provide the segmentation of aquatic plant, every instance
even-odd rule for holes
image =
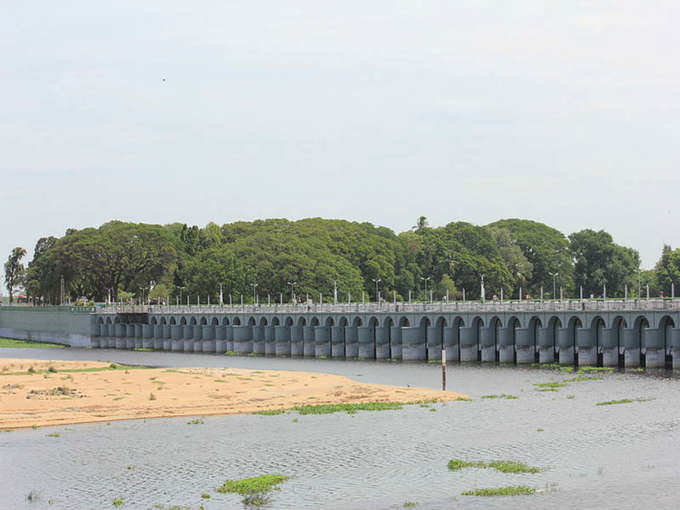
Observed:
[[[636,402],[646,402],[654,399],[649,398],[642,398],[632,399],[626,398],[624,399],[614,400],[599,402],[595,404],[598,406],[611,405],[620,404],[624,404]]]
[[[496,394],[484,395],[480,398],[485,399],[507,399],[511,400],[514,399],[518,399],[518,397],[513,395],[506,394],[502,393],[504,394]]]
[[[566,385],[565,383],[554,381],[550,381],[552,382],[540,383],[535,383],[534,386],[538,387],[536,388],[544,389],[548,388],[555,389],[562,387],[565,387]]]
[[[201,419],[197,418],[187,422],[187,424],[193,425],[204,424],[204,421]]]
[[[249,495],[267,492],[290,478],[288,476],[273,474],[265,474],[260,476],[236,480],[228,480],[221,486],[217,490],[217,492],[224,493],[236,493],[242,495]]]
[[[113,500],[113,506],[115,507],[119,507],[123,505],[124,504],[124,500],[122,498],[118,497]]]
[[[51,434],[47,434],[46,437],[51,437],[56,438],[60,437],[60,434],[58,433],[49,433]]]
[[[562,382],[567,383],[578,382],[587,381],[598,380],[602,380],[603,378],[599,376],[590,376],[581,375],[568,379],[566,379]]]
[[[527,486],[519,485],[517,486],[510,486],[495,488],[484,488],[471,490],[462,492],[461,495],[468,496],[506,496],[529,495],[534,495],[537,489]]]
[[[513,461],[497,460],[488,462],[480,461],[466,461],[459,459],[453,459],[449,461],[448,466],[449,470],[456,471],[466,468],[481,468],[479,469],[491,468],[504,473],[510,473],[514,474],[523,473],[536,473],[540,471],[540,468],[529,466],[523,462]]]

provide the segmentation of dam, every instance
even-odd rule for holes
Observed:
[[[77,347],[210,353],[234,355],[416,361],[439,361],[444,353],[448,362],[480,361],[510,364],[555,363],[580,366],[674,368],[680,367],[680,300],[605,300],[522,302],[473,302],[346,304],[297,304],[214,306],[171,306],[35,307],[17,306],[0,308],[0,336],[57,342]]]

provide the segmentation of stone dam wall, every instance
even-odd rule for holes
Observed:
[[[522,364],[538,362],[585,366],[680,367],[680,310],[670,309],[597,309],[577,308],[568,310],[546,307],[501,307],[490,304],[466,311],[432,307],[393,307],[383,310],[354,304],[336,312],[331,308],[315,310],[238,309],[222,307],[187,309],[140,307],[135,310],[110,308],[102,311],[33,309],[17,307],[0,309],[0,336],[56,342],[78,347],[157,350],[242,355],[419,361],[440,360],[444,347],[448,361],[477,361]]]

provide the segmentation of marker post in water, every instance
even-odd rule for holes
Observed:
[[[442,367],[442,391],[446,391],[446,350],[444,341],[443,340],[442,345],[441,365]]]

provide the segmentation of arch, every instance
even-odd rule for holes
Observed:
[[[602,348],[602,344],[604,340],[604,331],[606,327],[605,321],[602,317],[598,315],[593,318],[591,322],[591,326],[593,337],[595,341],[595,347],[597,355],[597,365],[599,366],[603,364]]]
[[[213,317],[211,321],[211,325],[215,326],[219,325],[219,320],[215,317]]]
[[[344,316],[340,318],[338,322],[338,326],[343,327],[347,327],[348,323],[348,319]]]
[[[165,317],[161,317],[160,322],[161,325],[165,325],[167,324],[166,319]]]
[[[634,333],[636,342],[639,347],[639,360],[640,366],[645,367],[646,365],[646,342],[645,333],[649,326],[649,320],[644,316],[638,316],[635,320],[633,326]]]
[[[153,317],[151,320],[151,325],[157,325],[157,321],[156,317]]]
[[[306,327],[307,323],[307,322],[306,318],[301,316],[300,318],[299,316],[297,323],[298,327]]]
[[[183,316],[180,320],[180,325],[186,325],[187,323],[185,316],[184,318]]]
[[[197,325],[197,321],[195,317],[191,317],[190,321],[190,325]]]
[[[325,322],[325,326],[330,327],[334,326],[335,324],[334,318],[330,316],[326,318]]]
[[[313,327],[318,327],[319,325],[319,320],[316,316],[312,318],[310,324]]]
[[[267,318],[265,317],[261,317],[259,321],[259,326],[267,326],[268,324]]]
[[[251,316],[248,320],[247,325],[252,327],[255,326],[256,326],[256,318]],[[241,324],[240,319],[241,318],[236,317],[233,322],[233,325],[239,325]]]
[[[271,326],[278,326],[280,325],[280,321],[279,317],[273,317],[271,321]]]
[[[200,324],[203,325],[207,325],[207,319],[206,317],[202,317],[200,321]]]
[[[361,327],[363,324],[363,322],[361,318],[357,316],[358,317],[355,317],[352,323],[352,326],[355,327]]]
[[[501,331],[502,327],[502,322],[500,318],[494,315],[489,322],[489,326],[492,337],[494,341],[494,345],[495,357],[494,361],[500,361],[500,355],[499,351]]]
[[[672,330],[675,326],[675,321],[670,316],[666,315],[661,318],[659,322],[659,328],[663,343],[664,355],[664,367],[673,369],[673,358],[671,339]]]
[[[484,322],[481,316],[476,316],[472,321],[473,326],[482,327],[484,326]]]
[[[407,317],[403,316],[399,319],[399,327],[410,327],[410,323]]]
[[[510,325],[512,321],[518,325],[515,327],[519,327],[521,328],[523,323],[522,322],[518,317],[514,315],[507,319],[506,326]]]
[[[109,317],[107,317],[106,320],[106,324],[112,324],[111,318]]]
[[[226,315],[224,318],[223,316],[222,325],[224,326],[228,326],[230,323],[229,319]]]
[[[172,325],[176,325],[176,321],[175,317],[171,317],[170,320],[169,324]]]
[[[290,327],[294,325],[294,321],[292,317],[288,316],[285,320],[285,326]]]
[[[453,321],[453,326],[457,328],[465,327],[465,322],[463,318],[459,316],[457,316]]]
[[[232,323],[235,326],[241,326],[241,319],[238,317],[234,317]],[[254,323],[254,319],[252,316],[249,321],[249,325],[253,325]],[[251,322],[252,320],[252,324]]]
[[[530,342],[533,346],[534,356],[534,362],[538,363],[540,361],[539,346],[539,331],[542,327],[542,322],[539,317],[533,316],[529,321],[528,325]]]

